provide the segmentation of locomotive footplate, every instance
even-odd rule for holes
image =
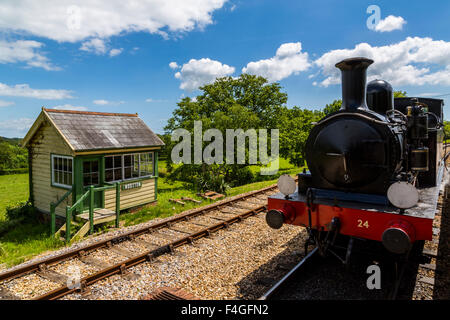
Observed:
[[[331,231],[333,218],[338,218],[340,223],[339,234],[381,241],[393,235],[397,237],[400,232],[402,241],[408,240],[412,243],[418,240],[432,240],[432,225],[435,215],[440,190],[449,181],[449,175],[444,168],[443,162],[441,160],[438,176],[439,184],[434,187],[418,189],[420,199],[417,205],[408,209],[399,209],[389,204],[382,204],[382,196],[377,196],[378,203],[369,203],[372,195],[358,195],[363,201],[349,200],[350,193],[343,197],[343,193],[330,190],[310,189],[312,196],[308,203],[307,195],[298,192],[298,188],[293,194],[288,196],[278,193],[268,198],[268,206],[267,221],[269,225],[273,221],[279,222],[272,227],[280,227],[283,223],[303,226],[322,231]],[[271,219],[272,215],[279,219]]]

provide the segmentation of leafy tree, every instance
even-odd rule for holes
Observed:
[[[177,128],[192,129],[194,120],[203,120],[207,122],[211,119],[211,123],[225,125],[229,128],[265,127],[273,128],[276,123],[276,116],[282,105],[287,102],[287,94],[280,91],[281,87],[278,83],[274,83],[268,84],[267,79],[255,75],[242,74],[239,78],[225,77],[216,79],[215,83],[206,85],[199,89],[204,92],[194,100],[188,97],[184,98],[178,104],[178,108],[173,112],[173,117],[169,119],[168,124],[164,129],[171,131]],[[250,119],[242,118],[242,116],[250,116]],[[234,126],[228,126],[234,122]],[[237,120],[239,125],[235,125]]]
[[[285,109],[279,118],[280,130],[280,155],[288,160],[296,166],[300,167],[305,164],[305,151],[306,141],[309,135],[310,130],[312,129],[313,123],[319,121],[325,114],[321,111],[315,111],[294,107],[291,109]]]
[[[162,135],[158,134],[157,134],[160,139],[164,142],[165,146],[160,150],[159,155],[159,159],[165,160],[166,159],[170,156],[170,150],[168,150],[167,146],[170,145],[171,141],[170,134],[166,134],[168,133]]]
[[[192,134],[194,130],[194,121],[202,121],[202,128],[203,132],[210,128],[218,129],[225,139],[227,129],[241,129],[245,131],[249,129],[276,129],[279,124],[278,118],[284,109],[283,105],[287,102],[287,94],[282,92],[279,83],[269,83],[264,77],[244,74],[237,78],[227,77],[219,78],[213,83],[201,87],[202,94],[194,100],[188,97],[182,98],[165,128],[167,134],[178,128],[186,129]],[[206,165],[184,164],[177,168],[170,177],[192,182],[204,189],[212,185],[218,190],[223,189],[229,184],[237,184],[241,181],[249,178],[248,157],[248,148],[246,148],[246,164],[218,164]],[[170,142],[167,149],[171,151],[177,142]]]
[[[450,121],[445,121],[444,119],[444,140],[446,140],[450,139]]]
[[[334,100],[331,104],[327,104],[324,109],[323,112],[326,114],[324,115],[328,115],[332,113],[336,112],[341,108],[342,104],[342,100],[340,99],[336,100]]]
[[[394,98],[400,98],[407,97],[407,92],[405,91],[394,91]]]
[[[27,150],[17,145],[14,141],[11,143],[7,140],[3,140],[3,142],[0,142],[0,170],[16,169],[20,168],[24,168],[28,167],[28,161]]]

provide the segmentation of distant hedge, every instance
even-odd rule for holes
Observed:
[[[0,175],[6,175],[19,174],[28,173],[28,168],[17,168],[15,169],[0,169]]]

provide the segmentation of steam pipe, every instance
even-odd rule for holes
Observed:
[[[343,60],[335,65],[335,66],[341,70],[342,88],[342,105],[341,110],[354,111],[358,109],[368,110],[366,99],[366,78],[367,69],[373,62],[373,60],[361,57],[356,57]]]

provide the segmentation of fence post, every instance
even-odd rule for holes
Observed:
[[[90,225],[89,234],[93,234],[94,228],[94,187],[95,186],[91,185],[89,191],[89,217]]]
[[[66,239],[66,243],[69,243],[71,239],[71,219],[72,219],[71,215],[70,206],[66,206],[66,234],[65,232]]]
[[[116,182],[116,220],[115,224],[116,228],[119,228],[120,210],[120,183],[118,182]]]
[[[51,223],[51,232],[52,236],[54,236],[56,231],[56,222],[55,211],[55,207],[54,203],[51,203],[50,205]]]

